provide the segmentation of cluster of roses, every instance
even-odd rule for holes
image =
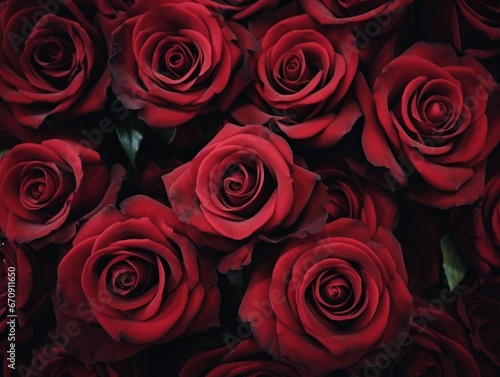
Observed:
[[[6,0],[0,1],[0,210],[0,281],[7,287],[7,272],[16,271],[16,362],[12,361],[7,322],[11,299],[3,288],[0,295],[0,351],[5,376],[293,376],[494,376],[499,374],[500,244],[500,64],[500,9],[495,1],[483,0]]]

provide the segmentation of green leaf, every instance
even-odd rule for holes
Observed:
[[[440,244],[442,252],[443,258],[443,267],[447,281],[450,291],[453,291],[466,275],[467,266],[456,249],[454,244],[448,233],[441,238]]]
[[[127,119],[124,123],[120,124],[117,128],[117,132],[118,138],[123,149],[131,163],[134,168],[137,154],[144,136],[144,134],[146,127],[144,123],[138,119],[133,115]]]
[[[9,149],[0,149],[0,157],[1,157],[9,151]]]
[[[169,144],[175,139],[177,132],[177,127],[173,128],[171,128],[159,129],[155,130],[157,133],[161,135],[166,142],[168,144]]]

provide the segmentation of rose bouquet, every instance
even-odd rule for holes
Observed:
[[[500,7],[492,0],[462,0],[4,0],[0,2],[0,298],[0,354],[3,376],[131,376],[232,377],[243,376],[318,377],[341,376],[494,376],[500,375],[500,172]]]

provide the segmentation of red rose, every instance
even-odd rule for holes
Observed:
[[[261,51],[251,58],[250,65],[256,80],[254,85],[255,91],[250,94],[250,102],[239,107],[231,115],[241,124],[265,124],[276,125],[289,137],[303,142],[310,146],[322,147],[336,144],[352,127],[361,114],[360,108],[348,92],[355,76],[358,66],[358,54],[354,37],[348,30],[340,27],[330,28],[321,27],[309,16],[305,14],[286,18],[276,23],[265,14],[261,22],[250,22],[250,29],[255,35],[260,37]]]
[[[333,221],[339,218],[345,217],[360,220],[368,226],[370,234],[373,234],[379,226],[392,230],[396,223],[398,212],[396,202],[389,191],[365,180],[361,177],[352,172],[344,162],[339,158],[332,156],[329,162],[320,162],[310,170],[320,175],[322,183],[327,187],[330,201],[326,208],[329,213],[329,220]]]
[[[242,49],[236,45],[251,39],[249,33],[240,25],[226,23],[221,16],[212,12],[200,4],[179,0],[171,2],[140,0],[128,11],[126,20],[113,34],[113,39],[117,47],[117,52],[111,58],[109,63],[113,81],[113,91],[128,109],[138,109],[138,117],[151,126],[160,127],[175,127],[187,122],[200,114],[213,113],[217,108],[226,109],[244,87],[246,80],[241,72],[243,57]]]
[[[49,243],[66,243],[75,235],[77,226],[83,220],[91,216],[105,206],[115,202],[125,171],[120,165],[115,165],[110,174],[103,164],[98,153],[77,143],[53,139],[37,144],[24,143],[16,146],[0,159],[0,175],[2,179],[0,186],[0,227],[7,237],[20,243],[29,243],[38,248]]]
[[[365,117],[365,122],[362,137],[362,145],[368,161],[375,166],[390,169],[384,176],[388,185],[393,189],[403,187],[407,196],[417,202],[441,208],[473,203],[483,193],[485,158],[499,141],[500,119],[493,113],[498,110],[499,99],[497,88],[488,72],[472,57],[458,57],[451,46],[419,42],[399,56],[395,56],[390,44],[372,65],[375,72],[373,76],[372,95],[360,75],[357,83],[358,95]],[[375,71],[381,66],[381,72]]]
[[[80,2],[76,4],[73,0],[55,1],[18,0],[7,2],[0,16],[0,34],[3,44],[0,50],[0,97],[7,102],[15,117],[22,124],[36,129],[46,120],[64,120],[100,110],[104,107],[106,100],[106,90],[110,81],[106,63],[108,51],[100,31],[93,26],[96,9]]]
[[[84,224],[73,241],[73,247],[63,258],[58,269],[58,301],[61,310],[65,315],[101,326],[114,341],[143,344],[166,342],[184,335],[202,332],[213,326],[219,326],[218,311],[220,296],[216,286],[217,276],[215,267],[197,253],[192,243],[180,233],[182,229],[175,216],[169,208],[145,196],[135,196],[122,202],[122,212],[111,206],[104,209]]]
[[[293,240],[285,245],[274,266],[269,259],[264,259],[255,267],[239,310],[240,318],[249,323],[260,346],[278,360],[306,367],[313,376],[321,376],[327,372],[354,364],[368,351],[378,346],[380,342],[392,342],[401,330],[408,329],[413,300],[406,287],[406,272],[399,244],[389,232],[380,227],[372,237],[368,234],[366,225],[359,221],[350,219],[340,219],[328,224],[318,235],[302,240]]]
[[[324,208],[327,199],[325,189],[319,181],[319,176],[295,164],[292,152],[288,144],[280,137],[263,127],[257,125],[241,127],[227,124],[207,146],[201,150],[193,160],[181,166],[163,177],[169,200],[176,215],[186,224],[189,237],[199,246],[208,246],[224,253],[230,253],[219,266],[219,270],[238,269],[251,262],[251,253],[253,246],[260,238],[274,242],[285,237],[303,237],[307,234],[318,232],[326,220],[327,214]]]
[[[412,324],[409,332],[401,332],[397,342],[382,344],[380,349],[369,355],[363,361],[363,376],[385,376],[392,377],[430,375],[441,376],[464,376],[479,377],[481,374],[472,354],[467,337],[460,324],[444,312],[429,308],[427,303],[420,299],[416,299],[417,304],[412,315]]]
[[[254,339],[248,339],[237,345],[234,349],[230,350],[226,347],[199,353],[188,360],[179,373],[179,377],[228,377],[251,376],[288,377],[306,377],[307,375],[298,371],[290,365],[280,362],[272,360],[267,354],[260,349],[257,343]]]
[[[251,16],[265,9],[274,9],[278,4],[280,0],[221,0],[223,1],[215,0],[193,0],[196,2],[204,5],[210,8],[212,8],[226,17],[229,16],[238,21]]]
[[[462,320],[470,334],[474,348],[478,351],[484,353],[496,366],[500,367],[500,356],[498,352],[500,345],[499,327],[498,314],[500,310],[500,277],[498,276],[489,281],[485,281],[480,279],[469,289],[464,292],[459,298],[457,302],[458,312]]]
[[[493,271],[500,269],[500,173],[499,169],[500,155],[498,152],[495,157],[490,159],[488,166],[488,172],[484,191],[484,195],[474,206],[468,206],[458,209],[450,232],[458,249],[462,254],[483,278],[490,278]]]

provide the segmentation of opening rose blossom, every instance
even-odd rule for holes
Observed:
[[[138,117],[152,127],[176,127],[189,121],[200,114],[209,114],[219,109],[226,109],[245,86],[247,80],[242,73],[244,43],[253,39],[241,25],[225,22],[223,17],[211,11],[203,5],[188,1],[179,0],[167,2],[156,0],[139,0],[128,10],[125,22],[113,32],[113,39],[116,46],[116,52],[111,58],[109,64],[112,77],[112,87],[117,96],[127,108],[138,110]]]
[[[302,237],[320,230],[327,217],[325,206],[328,200],[325,187],[320,183],[318,175],[294,163],[294,155],[286,141],[264,127],[256,125],[243,127],[227,124],[206,147],[201,150],[191,161],[179,167],[163,177],[168,197],[175,213],[186,224],[188,236],[199,246],[209,246],[220,252],[228,254],[218,268],[224,272],[230,269],[238,269],[250,263],[254,244],[260,239],[275,242],[286,237]]]
[[[265,124],[278,127],[287,137],[301,142],[309,146],[322,147],[335,145],[350,130],[361,115],[361,111],[354,99],[352,93],[348,93],[358,68],[358,53],[354,36],[344,27],[322,27],[306,14],[302,14],[283,19],[271,24],[265,16],[261,23],[256,20],[250,23],[250,30],[257,36],[262,36],[260,40],[261,50],[250,58],[251,69],[256,79],[248,103],[244,102],[231,114],[240,124]]]
[[[70,241],[75,234],[78,224],[96,213],[107,205],[115,203],[125,172],[124,168],[117,164],[109,171],[101,160],[99,153],[78,143],[55,139],[50,139],[39,144],[25,143],[17,145],[0,159],[0,175],[2,179],[0,183],[0,228],[9,239],[22,243],[30,243],[32,247],[40,248],[50,243],[63,244]]]
[[[40,127],[45,120],[58,121],[70,119],[103,109],[107,99],[106,90],[110,83],[110,78],[106,62],[108,54],[106,42],[96,20],[97,9],[89,5],[85,6],[72,0],[64,1],[54,1],[20,0],[6,2],[0,16],[0,36],[2,40],[0,51],[0,96],[8,105],[17,120],[23,125],[36,129]]]
[[[412,298],[406,286],[407,278],[400,246],[390,232],[380,227],[372,237],[368,234],[366,225],[358,220],[340,219],[326,225],[320,233],[301,240],[292,240],[285,244],[277,258],[267,252],[257,263],[239,309],[241,320],[249,322],[258,344],[276,359],[305,368],[314,376],[324,376],[327,372],[353,365],[369,351],[378,348],[381,343],[388,343],[395,340],[400,332],[409,328],[412,305]]]
[[[358,82],[358,97],[365,116],[362,138],[363,149],[369,162],[378,167],[386,167],[389,171],[385,175],[387,185],[392,189],[405,188],[404,192],[411,200],[443,209],[472,203],[482,195],[484,187],[484,176],[486,157],[500,140],[500,118],[495,115],[500,99],[498,88],[488,71],[476,60],[468,56],[458,56],[450,45],[419,42],[398,56],[390,45],[382,51],[372,66],[370,77],[372,83],[370,92],[360,75]]]
[[[121,211],[112,206],[108,206],[84,224],[73,241],[73,247],[62,259],[58,269],[57,299],[62,313],[72,319],[76,319],[90,323],[103,329],[114,342],[141,344],[162,343],[184,335],[199,333],[219,324],[219,308],[220,296],[217,286],[217,275],[215,267],[201,253],[197,253],[193,243],[182,234],[183,228],[171,209],[145,196],[138,195],[125,200],[121,205]],[[110,352],[104,350],[102,358],[109,357]]]

